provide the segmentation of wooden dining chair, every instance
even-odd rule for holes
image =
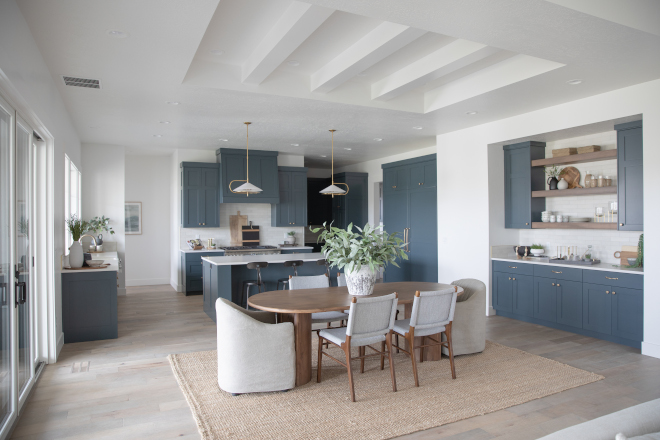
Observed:
[[[418,374],[414,351],[419,348],[420,354],[420,363],[423,362],[424,348],[432,346],[446,346],[449,354],[452,379],[456,378],[454,363],[451,332],[457,297],[457,287],[437,291],[425,292],[416,291],[412,309],[411,318],[402,320],[395,320],[393,332],[404,337],[408,343],[408,350],[398,346],[398,340],[395,347],[409,355],[412,362],[415,386],[419,386]],[[446,341],[435,339],[430,335],[445,333]],[[415,346],[415,337],[421,337],[420,344]],[[431,344],[425,344],[426,339],[430,340]]]
[[[322,371],[322,356],[324,355],[347,368],[351,399],[355,403],[355,394],[351,364],[352,360],[360,359],[362,364],[361,370],[363,371],[364,359],[368,357],[381,356],[381,370],[384,369],[384,355],[388,355],[393,392],[397,392],[394,366],[392,359],[392,331],[395,321],[395,314],[398,301],[397,292],[384,296],[363,298],[353,297],[351,304],[347,327],[341,328],[320,330],[319,337],[317,373],[317,382],[321,383]],[[323,350],[324,340],[342,349],[345,355],[345,363]],[[351,357],[351,347],[360,347],[358,357]],[[376,353],[366,355],[362,347],[368,347]],[[383,343],[380,351],[370,346],[379,342]]]

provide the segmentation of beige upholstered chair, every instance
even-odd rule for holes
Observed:
[[[311,276],[290,276],[289,281],[289,290],[303,289],[324,288],[329,287],[329,277],[325,275]],[[312,324],[327,323],[329,328],[331,322],[340,322],[348,319],[348,314],[337,311],[326,312],[312,313]]]
[[[486,285],[481,281],[474,279],[460,279],[450,284],[464,288],[464,293],[458,297],[457,301],[452,329],[452,338],[453,352],[454,356],[481,352],[485,349],[486,331],[485,333],[486,317]],[[443,354],[448,354],[446,347],[442,347]]]
[[[248,311],[220,297],[216,302],[218,370],[218,384],[221,389],[234,395],[245,393],[279,391],[291,389],[295,386],[295,349],[293,323],[275,324],[275,313],[266,312]]]
[[[324,354],[347,368],[348,372],[351,400],[355,403],[355,396],[351,364],[351,360],[361,359],[361,371],[364,372],[364,357],[381,356],[381,370],[384,369],[384,356],[388,355],[393,391],[396,391],[396,383],[394,367],[392,360],[392,329],[394,325],[396,309],[398,301],[396,292],[385,296],[361,298],[353,297],[351,304],[347,327],[343,328],[325,329],[319,331],[317,382],[321,382],[322,372],[322,355]],[[322,350],[326,341],[341,348],[345,355],[345,364]],[[360,347],[359,356],[355,358],[351,357],[351,347]],[[366,355],[364,350],[367,346],[377,353]],[[369,345],[381,343],[381,350],[379,351]],[[386,351],[383,346],[384,342],[388,346]]]

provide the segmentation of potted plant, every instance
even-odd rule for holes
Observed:
[[[82,267],[84,261],[84,257],[82,247],[79,241],[82,235],[89,230],[89,222],[79,219],[75,214],[66,220],[67,227],[73,238],[73,243],[69,249],[69,267],[76,268]]]
[[[558,177],[561,173],[563,169],[554,165],[551,167],[545,167],[545,172],[548,177],[547,181],[550,190],[558,190],[557,186],[559,181]]]
[[[285,238],[285,243],[293,245],[295,245],[296,239],[295,235],[295,231],[290,231],[286,233]]]
[[[540,244],[532,244],[531,249],[531,253],[535,256],[539,256],[544,254],[544,249],[542,245]]]
[[[368,295],[372,294],[378,271],[381,267],[391,264],[399,267],[396,262],[397,258],[409,259],[403,249],[405,243],[394,234],[388,234],[381,226],[373,227],[367,223],[364,228],[354,227],[358,231],[353,231],[353,223],[349,224],[345,230],[331,226],[327,229],[324,222],[323,228],[310,229],[313,233],[317,233],[323,229],[316,242],[326,241],[321,250],[331,267],[344,268],[348,290],[350,295]]]
[[[99,233],[105,231],[115,235],[115,231],[109,225],[110,219],[104,216],[99,217],[97,216],[88,222],[89,227],[88,231],[98,235],[96,241],[97,247],[96,251],[101,251],[103,242],[103,235]]]
[[[644,253],[644,234],[641,234],[638,241],[638,251],[636,261],[632,264],[630,264],[630,258],[629,261],[629,267],[632,268],[638,268],[643,267]]]

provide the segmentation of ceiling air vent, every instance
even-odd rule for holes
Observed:
[[[74,77],[66,76],[62,76],[63,79],[66,86],[70,86],[81,87],[87,88],[100,89],[100,82],[99,80]]]

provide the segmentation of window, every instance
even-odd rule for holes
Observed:
[[[69,157],[65,153],[65,219],[69,219],[73,214],[81,218],[81,174]],[[73,242],[72,237],[68,230],[65,222],[65,242],[66,248],[69,248]]]

